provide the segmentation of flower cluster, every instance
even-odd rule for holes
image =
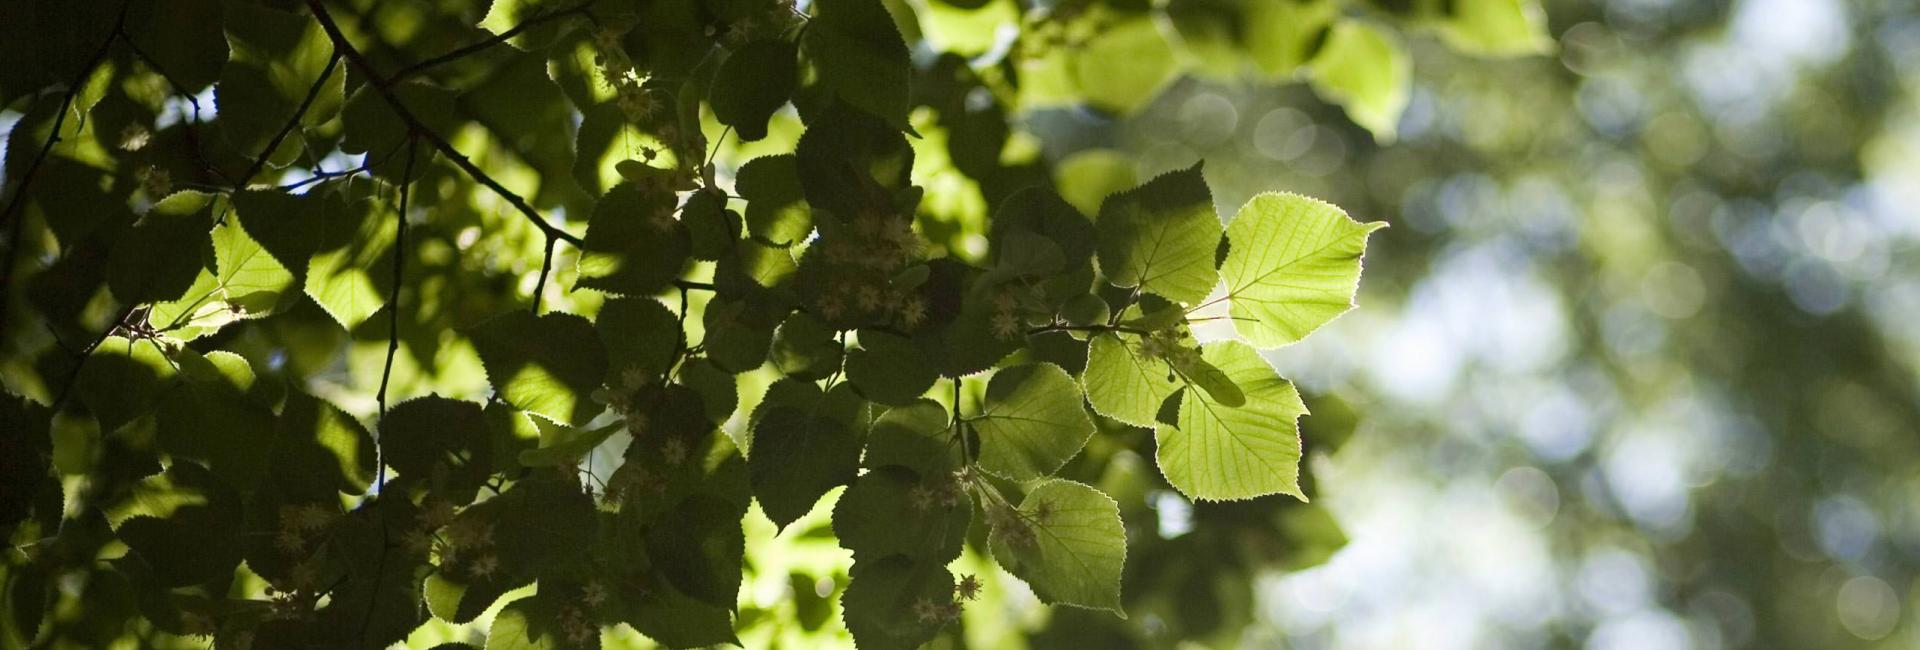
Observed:
[[[920,623],[931,625],[943,625],[958,621],[963,607],[959,602],[950,600],[943,603],[938,603],[930,599],[922,597],[916,600],[913,606],[915,616]]]
[[[942,508],[950,510],[959,504],[963,496],[961,484],[958,480],[944,480],[936,476],[930,481],[914,486],[908,493],[915,511],[926,511],[937,505]]]
[[[316,503],[303,505],[283,505],[279,512],[280,527],[275,539],[275,547],[288,557],[296,559],[304,558],[310,549],[309,544],[317,539],[338,517],[337,511]]]
[[[925,244],[913,230],[910,221],[891,214],[868,212],[847,223],[846,227],[822,233],[818,254],[830,265],[842,268],[845,274],[860,281],[831,283],[814,301],[814,312],[827,321],[842,321],[860,314],[872,315],[882,321],[895,322],[907,329],[915,328],[925,322],[928,312],[926,300],[911,286],[905,286],[891,279],[923,255]]]

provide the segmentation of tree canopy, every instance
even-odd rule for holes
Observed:
[[[846,634],[862,648],[909,648],[961,632],[968,602],[1010,574],[1043,602],[1119,617],[1179,605],[1179,579],[1155,580],[1128,548],[1144,480],[1203,503],[1285,495],[1299,499],[1248,532],[1300,548],[1282,562],[1310,562],[1341,539],[1324,512],[1307,505],[1299,421],[1311,404],[1263,358],[1351,309],[1369,236],[1383,225],[1276,186],[1223,215],[1199,161],[1141,182],[1121,167],[1060,163],[1035,135],[1049,110],[1128,115],[1183,74],[1305,84],[1385,142],[1409,99],[1404,34],[1432,34],[1475,55],[1531,54],[1546,47],[1537,7],[1513,0],[1362,4],[1335,2],[960,2],[649,0],[438,2],[183,0],[31,0],[0,5],[0,115],[10,118],[2,204],[0,530],[9,540],[0,646],[104,645],[116,639],[225,648],[429,646],[586,649],[647,639],[669,648]],[[805,553],[755,554],[776,536],[852,562],[775,570]],[[772,609],[742,609],[741,593],[770,577],[793,597]]]

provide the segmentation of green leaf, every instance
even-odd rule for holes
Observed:
[[[1394,139],[1400,115],[1407,105],[1411,80],[1411,61],[1404,49],[1385,29],[1356,20],[1343,20],[1333,27],[1327,43],[1310,65],[1309,79],[1318,93],[1341,104],[1354,122],[1372,132],[1378,141],[1389,142]]]
[[[663,291],[684,267],[691,252],[690,237],[684,224],[673,218],[674,198],[670,192],[648,192],[631,183],[622,183],[611,189],[595,206],[582,249],[579,264],[578,286],[615,294],[637,296],[650,295]]]
[[[590,22],[584,17],[579,16],[539,22],[530,28],[521,28],[528,22],[547,15],[562,7],[562,3],[551,0],[495,0],[488,5],[488,10],[477,26],[497,34],[503,34],[512,31],[516,34],[506,41],[513,46],[523,50],[536,50],[547,47],[570,31]]]
[[[550,467],[578,461],[614,434],[625,429],[624,421],[592,429],[577,429],[560,425],[546,425],[555,434],[543,437],[540,447],[521,451],[518,455],[518,462],[525,467]]]
[[[1244,394],[1234,381],[1221,370],[1209,363],[1196,351],[1188,349],[1168,356],[1167,361],[1185,381],[1206,391],[1212,400],[1225,407],[1239,407],[1245,404],[1246,399]]]
[[[706,335],[703,342],[709,358],[721,369],[735,373],[746,372],[757,368],[765,362],[773,334],[771,326],[761,327],[757,321],[759,314],[746,303],[729,301],[724,298],[717,297],[708,303],[703,313],[703,322]]]
[[[716,120],[735,129],[742,140],[751,142],[767,137],[767,120],[787,102],[798,80],[798,61],[796,46],[788,41],[764,39],[747,43],[733,52],[719,68],[709,99]]]
[[[1453,0],[1442,4],[1447,12],[1434,25],[1448,45],[1460,51],[1483,56],[1504,57],[1532,55],[1551,52],[1555,43],[1547,31],[1547,21],[1539,3],[1534,0]]]
[[[683,363],[678,372],[678,381],[698,393],[708,419],[718,423],[725,423],[738,408],[739,394],[735,376],[720,369],[705,358],[694,358]]]
[[[403,148],[409,140],[412,132],[409,125],[373,85],[364,85],[348,98],[341,111],[342,137],[340,142],[341,150],[351,153],[367,154],[374,174],[396,182],[412,180],[403,178],[409,154]],[[455,94],[446,88],[419,82],[405,82],[389,89],[406,107],[409,114],[437,133],[449,133],[461,123]],[[415,142],[414,178],[418,178],[428,167],[434,149],[422,143]]]
[[[856,562],[877,560],[896,555],[910,556],[918,561],[943,564],[958,557],[973,513],[971,501],[949,472],[918,477],[906,467],[888,466],[874,469],[861,476],[840,498],[833,510],[833,530],[841,546],[851,551]]]
[[[224,25],[230,56],[214,89],[220,124],[228,140],[249,157],[259,154],[301,105],[333,55],[332,44],[318,23],[306,16],[249,3],[224,3]],[[336,65],[302,120],[302,125],[313,126],[329,120],[341,106],[347,65]],[[270,159],[279,164],[288,164],[301,149],[303,138],[287,138]]]
[[[186,350],[174,356],[184,381],[158,405],[158,440],[162,449],[172,456],[201,462],[232,485],[251,486],[267,475],[269,453],[274,447],[277,430],[274,414],[269,408],[245,394],[252,380],[251,370],[241,361],[242,376],[218,366],[207,358]]]
[[[524,410],[540,414],[557,422],[579,426],[602,410],[587,397],[606,377],[609,360],[592,323],[576,315],[556,312],[538,316],[516,309],[478,324],[471,332],[473,343],[486,369],[489,380],[501,398]]]
[[[1328,0],[1250,0],[1245,6],[1243,38],[1247,54],[1269,79],[1291,79],[1298,68],[1310,61],[1325,42],[1331,24],[1340,11],[1338,3]]]
[[[212,225],[211,210],[215,199],[212,195],[199,192],[179,192],[162,200],[120,237],[113,250],[108,269],[108,283],[116,298],[128,304],[168,301],[180,298],[190,287],[203,267],[203,261],[211,257],[210,229]]]
[[[991,222],[990,238],[996,257],[1005,256],[1015,233],[1027,233],[1043,237],[1057,247],[1062,267],[1079,267],[1093,256],[1096,234],[1093,224],[1075,207],[1053,191],[1045,188],[1036,187],[1023,189],[1008,197],[996,211]]]
[[[950,474],[958,468],[958,446],[953,436],[947,409],[937,402],[923,398],[906,405],[887,410],[876,420],[868,437],[863,466],[870,468],[896,466],[906,468],[923,478]]]
[[[1282,492],[1305,500],[1298,483],[1298,464],[1302,453],[1296,419],[1308,412],[1292,383],[1280,378],[1254,348],[1236,341],[1223,341],[1202,347],[1202,358],[1225,373],[1245,393],[1246,403],[1238,408],[1226,406],[1208,394],[1188,392],[1181,401],[1175,427],[1163,423],[1156,427],[1157,459],[1164,476],[1179,492],[1197,500],[1240,500]]]
[[[850,572],[850,581],[841,598],[843,618],[857,645],[863,650],[914,650],[932,638],[944,624],[943,620],[924,620],[916,609],[946,606],[952,604],[954,585],[952,576],[941,563],[916,561],[905,556],[892,556],[880,560],[856,562]]]
[[[1214,288],[1218,277],[1214,258],[1223,230],[1214,211],[1210,194],[1197,163],[1192,167],[1162,175],[1139,187],[1108,198],[1102,205],[1098,222],[1100,268],[1113,285],[1125,288],[1137,287],[1176,302],[1196,304]]]
[[[1385,222],[1358,223],[1330,203],[1293,194],[1266,193],[1255,197],[1242,208],[1227,230],[1232,246],[1221,269],[1236,330],[1257,348],[1273,348],[1296,342],[1351,308],[1361,273],[1362,259],[1370,232],[1386,227]]]
[[[754,158],[739,169],[736,179],[736,190],[747,202],[745,218],[749,232],[756,237],[776,246],[789,246],[804,240],[813,229],[812,218],[800,182],[796,156],[791,154]]]
[[[379,444],[386,464],[399,474],[395,480],[430,486],[436,492],[460,502],[468,501],[492,471],[491,456],[492,446],[486,419],[479,404],[434,395],[406,401],[392,406],[379,423]]]
[[[1042,602],[1108,610],[1125,619],[1121,606],[1121,576],[1126,556],[1126,534],[1116,502],[1093,487],[1065,480],[1050,480],[1030,490],[1017,509],[1018,515],[1004,514],[997,518],[988,542],[995,560],[1012,574],[1027,582]]]
[[[836,338],[837,332],[805,312],[794,312],[776,331],[769,356],[774,366],[790,377],[813,380],[824,379],[840,371],[845,346]]]
[[[1163,361],[1147,356],[1137,348],[1137,341],[1133,337],[1107,333],[1094,336],[1090,342],[1087,367],[1082,376],[1088,400],[1095,410],[1106,416],[1134,426],[1151,427],[1162,404],[1179,389],[1179,384]]]
[[[726,199],[720,193],[709,191],[697,191],[690,196],[683,207],[682,220],[686,225],[689,234],[692,258],[713,262],[734,251],[736,242],[741,236],[741,216],[725,207]]]
[[[911,107],[909,88],[912,69],[907,46],[883,4],[878,0],[817,0],[813,6],[814,16],[805,33],[805,46],[821,85],[847,104],[881,118],[897,130],[910,130],[906,120]]]
[[[859,438],[846,424],[830,417],[787,406],[778,406],[763,414],[754,425],[752,453],[748,460],[752,490],[767,516],[780,528],[805,515],[826,492],[852,480],[857,469],[861,450]]]
[[[172,464],[163,475],[167,483],[191,496],[170,512],[157,516],[142,515],[130,517],[120,522],[115,530],[120,540],[147,562],[161,586],[176,587],[229,579],[241,559],[239,496],[204,469],[190,462],[179,461]]]
[[[224,32],[222,3],[217,0],[170,0],[164,2],[136,3],[127,20],[126,32],[132,42],[146,57],[150,57],[184,93],[195,93],[217,79],[228,59],[228,46]]]
[[[869,329],[858,332],[858,346],[847,353],[845,368],[848,380],[868,399],[885,404],[902,404],[911,402],[925,393],[938,377],[938,373],[922,356],[919,350],[910,339],[884,331]]]
[[[273,190],[248,190],[232,194],[231,199],[235,213],[246,231],[270,255],[299,279],[307,276],[308,260],[322,247],[337,248],[344,244],[345,235],[351,234],[341,227],[328,228],[330,218],[343,218],[347,216],[332,195],[313,193],[302,195]]]
[[[977,455],[981,468],[998,475],[1017,480],[1029,480],[1046,476],[1056,471],[1081,449],[1092,435],[1094,427],[1085,412],[1079,384],[1063,370],[1051,364],[1040,363],[1015,366],[998,371],[990,381],[981,415],[968,421],[978,434],[981,448]]]
[[[15,526],[29,517],[37,493],[50,482],[50,455],[52,447],[49,435],[51,414],[37,403],[0,390],[0,428],[11,433],[0,438],[0,535],[10,539]]]
[[[1173,48],[1151,14],[1113,11],[1105,13],[1110,23],[1076,52],[1073,68],[1079,91],[1087,103],[1102,109],[1122,114],[1134,112],[1155,97],[1163,86],[1174,78],[1177,70]]]
[[[352,331],[384,306],[388,295],[381,285],[390,281],[391,247],[393,240],[393,207],[373,199],[330,201],[320,209],[322,215],[317,235],[312,240],[319,246],[306,265],[305,292],[345,329]]]
[[[1103,201],[1108,197],[1138,185],[1134,159],[1121,152],[1105,149],[1090,149],[1072,154],[1059,161],[1053,169],[1053,179],[1063,198],[1082,214],[1097,214]]]
[[[238,223],[228,223],[214,227],[212,237],[217,273],[203,272],[180,300],[156,304],[148,311],[148,322],[157,329],[168,332],[173,337],[188,340],[214,332],[236,321],[267,316],[279,308],[295,282],[294,277],[245,232]]]
[[[608,386],[630,389],[628,374],[635,374],[634,380],[653,381],[666,374],[677,352],[683,349],[684,335],[677,316],[658,300],[651,298],[615,298],[604,303],[595,319],[594,327],[607,355],[607,372],[604,381]]]
[[[159,342],[150,340],[137,341],[110,335],[98,345],[76,380],[75,396],[97,418],[102,433],[112,433],[129,422],[147,413],[163,388],[174,380],[176,373],[173,363],[159,347]]]

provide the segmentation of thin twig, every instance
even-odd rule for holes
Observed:
[[[389,341],[382,375],[376,398],[382,424],[388,414],[387,393],[391,373],[398,348],[398,333],[399,299],[403,281],[406,252],[406,230],[410,198],[410,190],[416,151],[410,138],[406,145],[407,155],[399,190],[400,195],[395,226],[396,240],[393,249],[393,262],[392,287],[386,307],[389,315]],[[374,488],[375,494],[381,493],[385,478],[384,448],[380,441],[383,436],[375,438],[377,475]]]
[[[358,69],[402,121],[406,123],[412,135],[426,140],[470,177],[506,200],[548,237],[566,241],[577,246],[583,243],[581,239],[548,222],[523,198],[501,185],[455,148],[444,137],[427,126],[399,99],[386,80],[345,36],[321,0],[307,0],[307,4],[333,43],[337,52],[342,53],[354,67]]]
[[[588,1],[550,13],[538,13],[516,26],[488,39],[465,46],[435,57],[408,66],[377,82],[384,87],[394,85],[434,68],[483,51],[508,40],[526,30],[544,23],[577,14],[585,14],[589,19],[593,18],[588,9],[594,0]]]
[[[547,238],[545,242],[542,267],[533,294],[533,302],[532,311],[537,316],[540,312],[542,299],[544,295],[544,285],[550,273],[557,239]]]
[[[70,395],[82,370],[94,351],[114,333],[120,330],[138,309],[138,305],[129,307],[116,318],[90,343],[77,354],[74,367],[69,372],[61,388],[50,405],[49,412],[57,413]]]

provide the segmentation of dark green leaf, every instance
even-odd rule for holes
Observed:
[[[767,119],[786,103],[798,79],[797,51],[793,43],[780,40],[755,40],[736,49],[720,67],[709,99],[715,118],[721,123],[733,127],[743,141],[757,141],[767,136]]]
[[[576,315],[556,312],[538,316],[517,309],[485,321],[470,331],[474,344],[486,368],[489,380],[502,398],[520,408],[566,424],[581,425],[602,410],[588,397],[606,376],[609,360],[592,323]]]

